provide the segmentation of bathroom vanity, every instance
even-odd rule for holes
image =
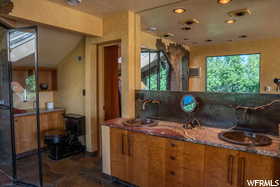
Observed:
[[[244,146],[227,143],[219,139],[218,135],[223,129],[214,128],[202,126],[191,129],[182,128],[182,124],[173,122],[159,121],[157,126],[151,127],[129,127],[124,125],[125,119],[120,118],[105,122],[102,127],[102,140],[103,172],[108,175],[115,177],[121,180],[142,187],[151,186],[202,187],[247,187],[247,179],[260,179],[275,180],[280,178],[280,139],[271,135],[272,144],[267,146]]]

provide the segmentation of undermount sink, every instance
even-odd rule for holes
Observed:
[[[250,132],[242,131],[224,131],[226,132],[222,132],[218,135],[221,140],[231,143],[240,145],[244,145],[248,146],[249,145],[258,146],[262,146],[269,145],[272,143],[272,139],[264,135]]]
[[[126,121],[125,122],[124,120],[123,125],[131,127],[152,127],[157,125],[157,121],[150,119],[131,119]]]

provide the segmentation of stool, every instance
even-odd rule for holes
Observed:
[[[63,158],[64,156],[65,149],[66,147],[65,143],[66,139],[66,132],[63,130],[48,130],[50,131],[46,131],[45,134],[44,141],[48,148],[49,154],[48,153],[49,158],[53,159],[54,160],[59,160]]]

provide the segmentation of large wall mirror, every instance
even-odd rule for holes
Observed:
[[[142,89],[151,90],[195,91],[204,92],[245,93],[267,93],[278,94],[280,90],[274,80],[280,78],[280,62],[279,58],[280,34],[280,25],[278,21],[280,14],[276,7],[280,6],[280,0],[257,0],[253,1],[249,0],[234,0],[225,5],[220,4],[216,1],[199,0],[195,1],[182,1],[157,8],[147,10],[140,13],[142,28],[141,45],[145,47],[145,51],[163,51],[169,64],[168,75],[165,79],[168,80],[168,86],[163,88],[157,85],[162,83],[160,73],[155,74],[154,72],[161,68],[153,64],[158,55],[152,54],[150,66],[146,66],[141,54],[142,85]],[[151,81],[147,84],[147,72],[151,72],[150,77]],[[180,8],[186,11],[176,12],[176,8]]]

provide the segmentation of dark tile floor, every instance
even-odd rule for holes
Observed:
[[[125,185],[113,180],[109,177],[102,174],[101,169],[101,161],[99,158],[91,156],[91,155],[86,153],[74,156],[58,161],[54,161],[49,159],[46,154],[43,155],[43,159],[44,187],[121,187]],[[20,178],[24,181],[33,182],[37,180],[38,176],[36,161],[35,157],[30,157],[19,160],[17,165],[18,167],[17,171]],[[8,178],[4,176],[1,176],[0,172],[0,185],[3,186],[7,185],[10,182]]]

